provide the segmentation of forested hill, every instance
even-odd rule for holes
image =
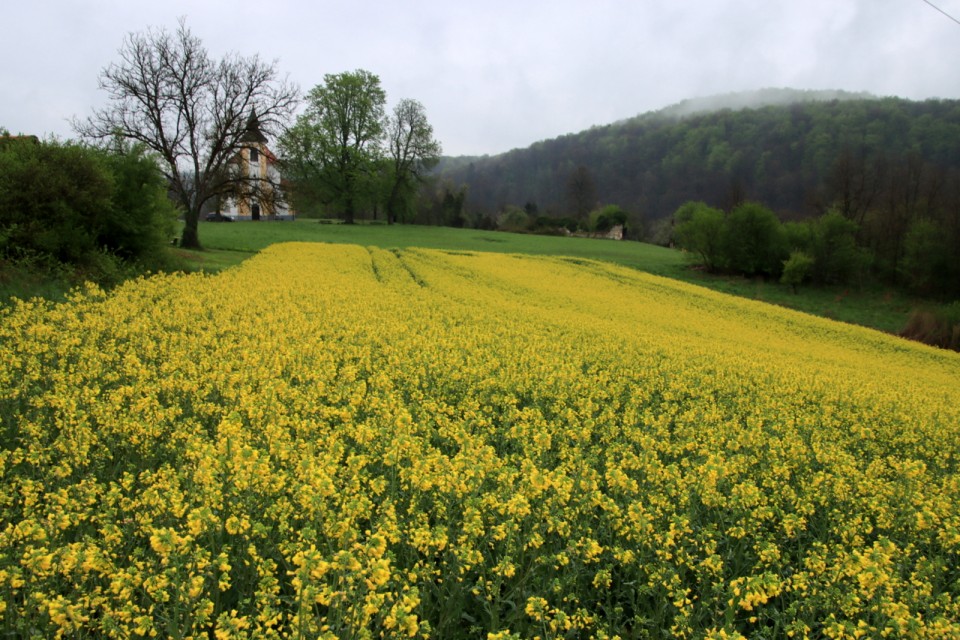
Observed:
[[[453,185],[467,185],[467,209],[475,214],[493,214],[512,204],[550,215],[579,215],[578,202],[586,198],[593,204],[615,204],[648,222],[668,215],[687,200],[701,200],[723,209],[744,200],[760,201],[785,219],[819,212],[837,203],[853,218],[892,199],[913,199],[903,206],[943,207],[952,192],[960,192],[960,100],[913,101],[840,92],[797,91],[781,89],[692,100],[616,123],[536,143],[530,147],[491,157],[446,159],[437,170]]]

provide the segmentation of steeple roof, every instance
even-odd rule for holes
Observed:
[[[242,138],[242,142],[249,142],[266,143],[267,139],[263,134],[260,128],[259,119],[254,108],[252,110],[246,126],[246,130]]]

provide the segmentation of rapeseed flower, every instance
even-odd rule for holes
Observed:
[[[960,636],[960,598],[952,571],[960,545],[960,357],[887,336],[597,262],[557,258],[290,244],[275,246],[221,275],[163,275],[132,281],[109,293],[89,287],[63,303],[19,302],[0,314],[0,635],[19,636],[286,638],[387,637],[632,637],[670,633],[680,638]]]

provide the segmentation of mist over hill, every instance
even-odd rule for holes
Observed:
[[[595,205],[618,204],[639,220],[650,222],[667,216],[685,201],[700,200],[725,209],[745,200],[760,201],[786,219],[816,214],[841,201],[848,208],[890,207],[893,200],[911,199],[902,206],[933,208],[953,206],[954,193],[960,193],[960,100],[917,101],[842,91],[804,91],[788,89],[764,89],[758,91],[697,98],[628,119],[551,139],[495,156],[445,158],[436,170],[447,184],[467,187],[466,209],[474,217],[495,215],[511,204],[545,215],[564,216],[575,213],[571,195],[573,175],[588,176]]]
[[[727,93],[688,99],[662,109],[637,116],[636,118],[670,118],[679,119],[693,115],[710,113],[727,109],[732,110],[753,109],[772,106],[787,106],[796,104],[837,101],[874,100],[878,97],[866,92],[851,92],[840,90],[800,90],[784,88],[764,88],[759,90]]]

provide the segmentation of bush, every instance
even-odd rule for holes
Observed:
[[[627,221],[627,214],[618,205],[608,205],[597,210],[593,211],[590,215],[589,227],[591,231],[603,233],[611,230],[614,226],[619,225],[625,226]]]
[[[792,251],[789,258],[784,263],[781,279],[781,283],[790,285],[796,294],[799,285],[809,279],[814,263],[814,259],[807,254],[801,251]]]
[[[0,146],[0,228],[4,229],[6,256],[14,258],[36,253],[50,256],[61,262],[80,263],[97,248],[97,237],[104,217],[110,209],[114,186],[112,176],[104,164],[101,154],[90,148],[54,143],[33,144],[28,142],[16,142]]]
[[[528,231],[530,228],[530,217],[523,209],[509,204],[502,213],[497,217],[497,228],[501,230],[517,232],[518,231]]]
[[[151,267],[161,265],[164,248],[174,234],[175,210],[167,198],[165,179],[143,148],[118,146],[108,150],[68,143],[17,141],[0,145],[0,255],[8,261],[38,263],[52,261],[73,266],[95,280],[115,280],[118,269],[114,259],[105,257],[105,253],[128,262],[137,262]]]
[[[709,270],[714,270],[722,266],[721,242],[724,226],[724,215],[722,211],[708,206],[701,202],[690,202],[681,206],[674,214],[675,225],[674,236],[679,246],[700,256],[703,265]]]
[[[536,218],[532,224],[532,228],[539,233],[552,233],[559,234],[565,231],[572,233],[577,231],[579,226],[576,220],[568,217],[557,218],[545,215],[541,215]]]
[[[728,215],[724,224],[721,244],[725,267],[748,276],[761,275],[779,277],[786,255],[786,238],[782,225],[771,210],[759,204],[747,202],[738,206]]]

